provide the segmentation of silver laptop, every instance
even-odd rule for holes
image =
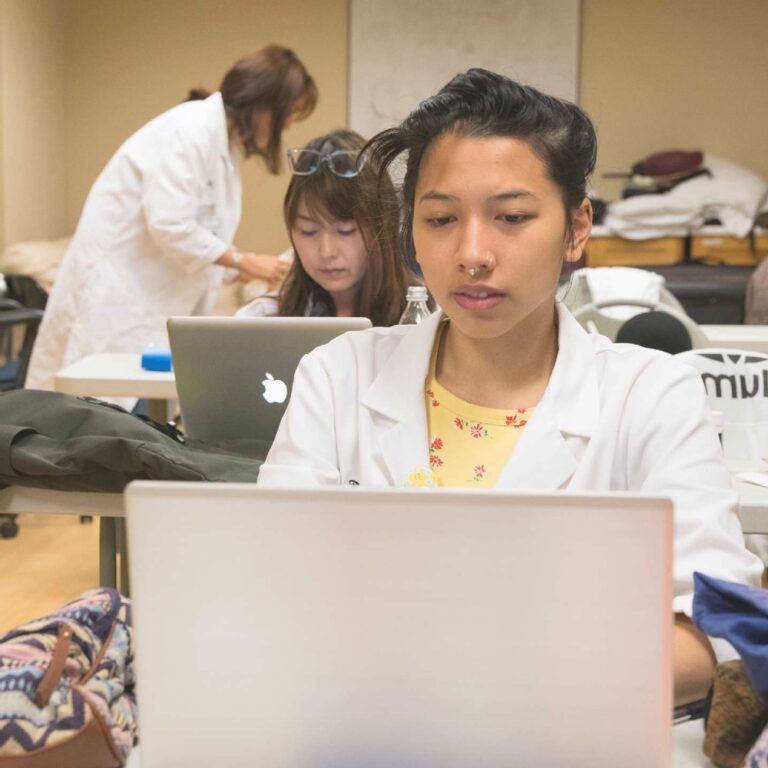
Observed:
[[[184,432],[193,439],[215,441],[251,438],[272,441],[288,402],[295,370],[302,356],[346,331],[364,329],[372,325],[367,318],[319,318],[173,317],[168,320],[168,331]]]
[[[567,766],[571,768],[669,768],[672,754],[671,593],[672,502],[635,495],[520,495],[494,492],[337,489],[281,490],[234,484],[140,482],[129,485],[126,496],[134,609],[142,768],[279,766],[283,768],[490,768]]]

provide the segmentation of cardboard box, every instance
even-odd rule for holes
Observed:
[[[645,240],[630,240],[614,236],[597,235],[593,234],[586,246],[586,263],[588,267],[619,266],[644,266],[673,265],[683,261],[685,250],[685,237],[667,237]]]
[[[691,259],[711,264],[755,266],[768,256],[768,230],[757,228],[751,237],[739,238],[726,234],[722,227],[716,226],[709,226],[692,233],[690,254]]]

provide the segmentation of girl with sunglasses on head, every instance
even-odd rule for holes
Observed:
[[[439,486],[581,492],[638,491],[672,498],[675,504],[673,589],[675,698],[679,704],[701,698],[711,682],[715,655],[726,658],[730,648],[699,633],[690,620],[695,570],[729,581],[759,583],[763,564],[744,548],[731,484],[698,374],[669,355],[587,334],[555,298],[562,264],[579,260],[591,232],[592,210],[585,188],[596,158],[596,136],[590,120],[579,108],[489,71],[474,69],[454,78],[439,93],[421,103],[399,127],[383,132],[369,142],[370,162],[383,179],[394,160],[408,153],[402,192],[404,249],[421,265],[426,285],[442,309],[418,324],[346,334],[307,355],[296,370],[291,400],[258,480],[263,485]]]
[[[388,178],[381,181],[359,154],[366,141],[353,131],[338,130],[312,140],[305,148],[288,150],[289,163],[293,174],[284,201],[284,218],[295,256],[290,270],[279,292],[265,295],[242,308],[237,314],[241,316],[367,316],[374,325],[391,325],[397,322],[403,309],[407,275],[399,255],[397,206],[394,188]]]

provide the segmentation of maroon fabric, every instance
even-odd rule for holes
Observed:
[[[703,162],[704,157],[702,152],[697,150],[693,151],[674,150],[654,154],[649,156],[642,161],[642,174],[650,176],[665,176],[688,173],[700,167]]]

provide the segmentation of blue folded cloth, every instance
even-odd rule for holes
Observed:
[[[747,675],[755,691],[768,703],[768,590],[738,583],[727,582],[695,572],[694,579],[693,621],[699,629],[708,635],[727,640],[740,655]]]

